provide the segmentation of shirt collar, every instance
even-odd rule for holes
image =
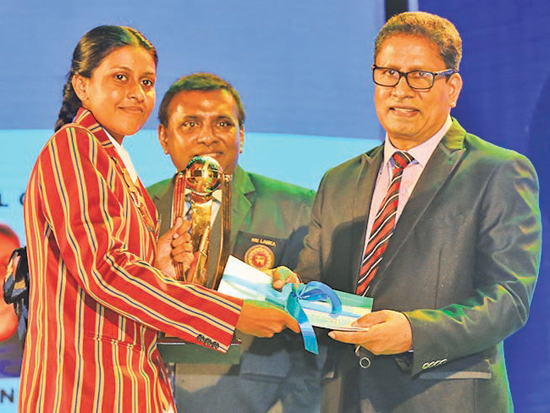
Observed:
[[[219,189],[215,191],[214,192],[212,196],[214,200],[215,201],[219,203],[223,202],[222,201],[222,191],[223,190]],[[191,193],[189,189],[187,188],[185,188],[185,192],[186,200],[187,201],[189,202],[191,199]]]
[[[452,125],[452,120],[449,114],[446,121],[442,127],[434,136],[420,144],[408,150],[407,152],[415,158],[413,162],[418,163],[423,167],[426,165],[434,150]],[[386,134],[384,145],[384,161],[383,166],[387,165],[390,159],[395,152],[399,151],[399,149],[395,148]]]
[[[106,134],[113,145],[120,154],[121,151],[125,151],[125,150],[119,142],[104,128],[103,128]]]
[[[123,162],[134,183],[136,183],[138,176],[129,154],[123,146],[114,139],[110,133],[104,128],[103,129],[116,150]]]

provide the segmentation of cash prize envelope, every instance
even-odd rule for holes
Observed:
[[[318,355],[317,342],[313,326],[336,330],[359,331],[363,328],[351,326],[352,322],[371,311],[372,307],[372,298],[365,297],[334,290],[323,283],[315,281],[304,284],[300,284],[297,289],[293,284],[286,284],[281,292],[272,288],[272,277],[250,266],[231,255],[228,260],[218,291],[241,299],[252,299],[270,302],[284,308],[289,313],[298,320],[302,333],[306,350]]]

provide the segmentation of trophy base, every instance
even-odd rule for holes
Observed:
[[[157,346],[165,364],[170,363],[201,364],[226,364],[235,365],[240,363],[242,352],[241,340],[234,337],[228,351],[224,353],[199,345],[187,342],[178,338],[172,337],[163,337],[157,339]]]

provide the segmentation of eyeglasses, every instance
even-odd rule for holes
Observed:
[[[436,78],[440,76],[448,76],[458,72],[454,69],[447,69],[440,71],[434,72],[422,70],[415,70],[407,72],[402,72],[392,68],[380,67],[372,65],[374,83],[380,86],[389,87],[393,87],[397,85],[402,77],[405,77],[407,83],[411,89],[418,90],[428,90],[432,88]]]

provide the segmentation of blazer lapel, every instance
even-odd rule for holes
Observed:
[[[75,117],[74,123],[78,124],[88,129],[101,144],[105,150],[106,150],[110,157],[113,157],[117,159],[117,161],[122,162],[122,160],[119,156],[117,151],[107,134],[103,128],[96,120],[91,112],[85,109],[80,108]]]
[[[384,255],[377,274],[371,283],[371,292],[374,296],[375,285],[391,276],[391,271],[386,272],[402,247],[406,242],[412,230],[428,209],[434,198],[444,185],[450,175],[457,166],[464,153],[464,139],[466,132],[454,119],[452,126],[434,151],[415,187],[399,219]]]
[[[85,109],[80,108],[74,120],[75,123],[84,127],[93,134],[93,135],[100,143],[109,156],[116,161],[114,162],[119,165],[121,169],[126,169],[123,161],[103,127],[98,123],[91,112]]]
[[[239,229],[248,226],[250,226],[252,218],[251,209],[255,199],[255,188],[248,175],[241,167],[237,166],[233,176],[232,194],[231,227],[231,251],[233,250]]]
[[[357,249],[351,254],[351,269],[352,273],[350,291],[355,291],[359,273],[360,264],[364,251],[367,224],[372,197],[378,174],[383,158],[383,144],[364,154],[361,159],[361,168],[356,180],[354,193],[349,195],[353,197],[353,217],[352,234],[353,240],[351,245],[356,245]]]
[[[122,180],[127,184],[129,191],[136,190],[145,206],[143,207],[136,205],[149,227],[149,222],[153,225],[153,229],[156,237],[158,233],[158,218],[156,209],[139,178],[137,183],[131,181],[129,174],[123,161],[114,145],[104,129],[97,121],[91,112],[83,108],[80,108],[73,122],[84,127],[93,134],[93,135],[100,143],[109,156],[113,161],[115,165],[115,169],[120,173]]]

